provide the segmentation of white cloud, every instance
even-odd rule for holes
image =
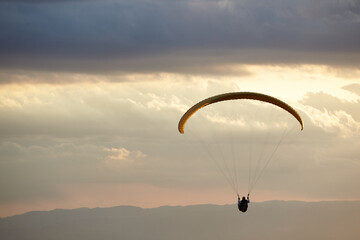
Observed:
[[[306,113],[309,118],[315,126],[320,128],[324,130],[325,132],[334,133],[342,137],[350,137],[358,135],[360,132],[360,122],[356,121],[350,114],[344,111],[329,111],[326,109],[321,110],[314,108],[310,106],[305,106],[303,109]]]
[[[125,148],[107,148],[103,149],[107,152],[107,155],[104,161],[106,167],[111,168],[120,168],[125,167],[129,165],[142,165],[142,158],[146,158],[146,154],[140,151],[132,151]]]

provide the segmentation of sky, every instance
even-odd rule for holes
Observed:
[[[0,217],[38,210],[48,210],[58,208],[101,207],[124,205],[150,207],[209,203],[224,204],[236,202],[236,196],[222,176],[212,165],[199,143],[187,134],[181,135],[177,129],[178,121],[188,108],[205,98],[221,93],[237,91],[253,91],[271,95],[285,101],[297,110],[304,120],[304,129],[285,141],[250,195],[254,201],[281,200],[321,201],[326,200],[360,200],[360,30],[360,1],[356,0],[221,0],[87,0],[0,0]],[[230,118],[209,117],[205,109],[199,117],[200,124],[193,121],[193,130],[200,126],[207,129],[216,121],[230,128],[234,122]],[[259,123],[269,127],[262,112],[267,107],[259,106]],[[242,129],[249,125],[242,113],[232,116],[244,120]],[[246,183],[240,182],[240,192],[246,194]],[[243,111],[251,109],[255,105],[246,105]],[[223,138],[231,139],[226,130]],[[242,140],[247,140],[246,135],[239,135]]]

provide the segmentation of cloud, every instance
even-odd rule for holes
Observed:
[[[347,90],[359,96],[360,96],[360,84],[349,84],[351,85],[347,85],[342,88],[346,90]]]
[[[107,167],[112,168],[120,168],[127,164],[142,164],[136,161],[139,159],[144,158],[145,158],[147,154],[145,154],[140,151],[131,151],[125,148],[105,148],[105,151],[109,152],[108,156],[105,159],[105,163]]]
[[[118,147],[108,148],[105,144],[100,141],[83,140],[76,138],[67,139],[42,136],[38,136],[36,140],[23,137],[17,137],[16,139],[1,141],[0,150],[2,156],[0,160],[0,168],[1,178],[0,188],[2,193],[0,196],[0,203],[19,202],[35,202],[41,200],[61,199],[66,197],[59,187],[73,184],[110,183],[121,183],[145,181],[149,177],[144,174],[145,169],[153,162],[150,158],[148,163],[141,161],[147,156],[140,151],[128,149],[124,147]]]
[[[303,103],[315,109],[320,113],[321,111],[324,116],[332,117],[336,117],[341,125],[346,124],[337,117],[345,117],[345,119],[350,118],[354,120],[347,119],[350,121],[360,122],[360,115],[358,110],[360,106],[360,100],[349,101],[334,96],[324,92],[317,92],[315,93],[308,93],[304,98],[302,102]],[[356,85],[349,85],[343,89],[356,89]]]
[[[0,1],[0,61],[2,68],[27,69],[80,72],[88,71],[101,72],[175,72],[216,74],[218,67],[233,63],[318,63],[322,64],[358,66],[360,34],[358,30],[360,22],[359,7],[358,1],[293,0],[259,1],[197,1],[143,0],[129,1],[112,1]]]
[[[188,79],[170,82],[165,86],[160,82],[138,82],[116,83],[106,82],[60,85],[41,85],[22,84],[3,85],[0,94],[0,156],[0,193],[0,202],[5,203],[67,198],[63,190],[67,185],[116,184],[147,184],[157,188],[186,189],[207,189],[220,188],[230,190],[226,182],[194,131],[198,129],[222,134],[220,139],[227,143],[235,140],[239,144],[237,156],[245,161],[239,161],[239,177],[246,179],[240,182],[242,191],[247,188],[249,139],[254,138],[252,145],[254,149],[265,141],[268,128],[281,135],[284,119],[280,116],[272,116],[270,108],[249,104],[236,108],[239,113],[235,113],[230,105],[224,105],[218,110],[208,107],[187,123],[184,136],[178,133],[177,124],[184,111],[198,100],[220,92],[235,91],[236,85],[219,81],[192,81]],[[322,93],[309,93],[296,107],[302,106],[300,113],[305,121],[305,131],[300,131],[298,123],[295,121],[293,134],[283,142],[275,161],[272,161],[257,186],[256,191],[281,191],[294,193],[298,195],[314,193],[326,197],[332,196],[333,188],[322,187],[320,194],[314,182],[325,185],[330,180],[339,187],[347,186],[347,196],[358,196],[358,186],[354,184],[348,187],[348,182],[359,182],[357,168],[358,124],[358,101],[345,101],[324,92]],[[252,132],[248,130],[249,123],[272,127],[256,129]],[[241,114],[250,111],[259,113],[256,122],[252,116]],[[241,123],[234,121],[230,124],[225,124],[224,119],[231,120],[241,119]],[[267,145],[276,146],[277,141],[269,140]],[[210,131],[216,123],[219,131]],[[232,150],[226,152],[231,158]],[[340,165],[341,171],[337,171]]]
[[[310,117],[312,123],[318,127],[322,128],[324,131],[329,132],[336,133],[343,137],[347,137],[351,136],[356,135],[360,132],[360,122],[356,121],[352,116],[344,111],[338,111],[328,112],[325,108],[322,112],[313,108],[307,108],[306,112]]]
[[[28,85],[12,85],[6,90],[2,88],[0,111],[2,116],[1,123],[0,149],[1,155],[0,161],[1,191],[0,202],[29,201],[65,197],[56,186],[62,185],[100,182],[105,184],[110,183],[146,182],[150,184],[159,185],[172,184],[164,179],[174,179],[182,173],[178,169],[187,168],[181,161],[174,161],[179,168],[174,169],[173,160],[183,158],[180,155],[181,149],[177,148],[174,139],[178,135],[175,122],[184,106],[181,100],[171,92],[155,92],[141,84],[135,87],[109,83],[104,85],[91,84],[86,85],[52,86],[42,85],[35,87]]]

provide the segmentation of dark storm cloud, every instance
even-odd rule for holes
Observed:
[[[132,72],[147,71],[189,72],[204,71],[204,66],[214,66],[218,64],[238,62],[243,63],[320,63],[340,65],[344,64],[355,66],[359,64],[360,38],[360,2],[355,0],[333,1],[323,0],[309,1],[282,0],[268,1],[264,0],[254,1],[200,1],[141,0],[127,1],[0,1],[0,63],[3,68],[23,68],[43,70],[88,71],[128,71]]]

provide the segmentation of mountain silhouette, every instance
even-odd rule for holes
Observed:
[[[182,206],[167,206],[149,209],[129,206],[123,206],[107,208],[83,208],[71,210],[60,210],[32,212],[0,219],[0,239],[9,240],[79,240],[83,239],[90,240],[100,239],[105,240],[121,239],[126,240],[134,239],[159,240],[178,240],[183,239],[190,240],[251,239],[249,240],[266,239],[286,240],[303,239],[309,240],[314,239],[337,239],[356,240],[360,239],[360,201],[330,202],[269,201],[258,203],[250,203],[248,212],[244,213],[239,212],[236,205],[204,205]]]

